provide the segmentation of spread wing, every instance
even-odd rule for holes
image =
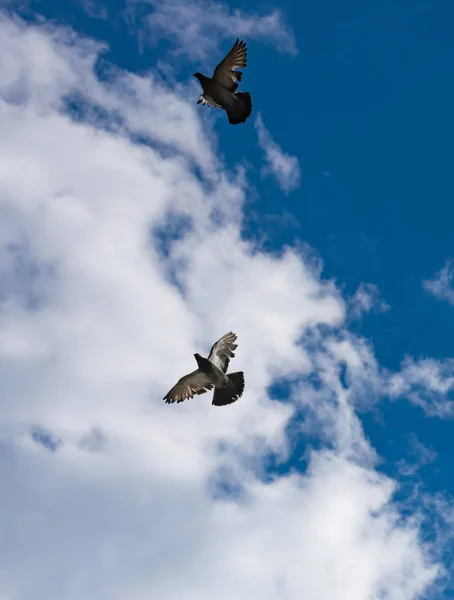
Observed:
[[[213,75],[213,79],[228,89],[229,91],[234,92],[238,86],[237,81],[241,81],[242,73],[237,71],[238,68],[243,68],[247,66],[247,54],[246,43],[237,39],[232,48],[222,61],[218,65],[215,70]]]
[[[203,95],[202,94],[197,102],[197,104],[203,103],[201,104],[204,106],[213,107],[218,110],[219,110],[219,106],[210,103],[209,101],[205,99]]]
[[[234,357],[235,355],[233,351],[237,348],[237,344],[234,343],[237,338],[236,334],[229,332],[219,339],[212,347],[208,359],[212,362],[225,373],[228,367],[230,359]]]
[[[215,386],[209,377],[198,369],[197,370],[181,378],[172,389],[168,392],[164,398],[167,403],[181,402],[196,395],[204,393]]]

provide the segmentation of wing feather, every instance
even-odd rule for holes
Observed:
[[[212,362],[225,373],[227,370],[229,365],[230,359],[235,356],[234,351],[237,347],[235,343],[237,336],[233,332],[229,332],[220,338],[212,347],[208,359]]]
[[[213,383],[209,377],[198,369],[193,372],[182,377],[170,391],[166,395],[163,399],[168,403],[181,402],[186,399],[193,398],[194,395],[202,394],[214,387]]]
[[[221,84],[233,93],[237,89],[238,85],[236,82],[241,80],[242,73],[235,71],[239,68],[243,68],[247,66],[247,52],[246,43],[237,39],[232,48],[222,61],[219,63],[214,71],[213,80]]]

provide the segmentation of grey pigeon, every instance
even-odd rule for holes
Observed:
[[[235,356],[233,351],[238,347],[234,342],[237,338],[236,334],[229,332],[222,337],[213,345],[207,359],[197,353],[193,354],[198,364],[198,369],[180,379],[164,398],[167,403],[181,402],[196,395],[204,393],[214,387],[212,404],[216,406],[222,406],[230,404],[238,400],[242,395],[244,388],[244,372],[237,372],[226,375],[230,359]]]
[[[226,110],[229,122],[233,125],[245,122],[252,112],[252,102],[249,92],[237,92],[238,82],[241,82],[243,73],[236,70],[247,66],[247,54],[246,43],[237,38],[231,50],[218,65],[215,70],[212,79],[198,72],[193,75],[199,80],[204,92],[200,97],[197,103],[201,103]]]

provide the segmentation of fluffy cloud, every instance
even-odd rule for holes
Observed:
[[[99,81],[92,70],[101,47],[59,27],[29,25],[3,15],[0,22],[0,278],[0,376],[2,401],[0,471],[4,483],[0,506],[0,597],[17,600],[163,598],[283,600],[303,596],[321,600],[410,599],[420,596],[438,574],[440,565],[430,560],[430,548],[420,540],[418,518],[404,520],[392,498],[396,483],[376,473],[374,452],[365,438],[354,407],[381,380],[373,352],[366,343],[342,330],[347,309],[338,291],[299,251],[289,248],[277,255],[266,254],[241,236],[245,182],[224,170],[210,133],[202,127],[196,109],[150,74],[145,78],[112,70],[108,81]],[[194,368],[193,351],[205,352],[216,338],[231,329],[240,336],[235,365],[245,371],[246,391],[240,402],[223,409],[212,409],[208,395],[169,407],[161,398],[182,371]],[[293,449],[288,434],[298,411],[304,412],[308,434],[319,426],[331,448],[312,453],[307,472],[263,478],[267,458],[272,454],[284,462]],[[269,389],[278,379],[291,381],[289,402],[271,401]]]

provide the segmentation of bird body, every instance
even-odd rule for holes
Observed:
[[[227,386],[229,381],[227,375],[212,362],[207,358],[202,357],[200,354],[197,353],[193,355],[196,359],[199,368],[201,372],[210,377],[213,381],[215,387],[223,387]]]
[[[242,73],[236,69],[247,66],[247,52],[245,43],[237,39],[231,50],[216,68],[211,79],[210,78],[198,72],[194,74],[202,86],[203,92],[197,103],[223,109],[227,112],[228,119],[231,124],[236,124],[245,122],[252,112],[252,102],[249,92],[237,92],[238,84],[242,79]]]
[[[219,406],[233,403],[241,397],[244,389],[244,372],[226,374],[230,359],[235,356],[233,351],[237,348],[236,340],[237,336],[229,331],[213,345],[207,359],[196,352],[194,355],[198,366],[197,370],[181,378],[173,388],[164,397],[166,403],[180,402],[214,388],[212,404]]]
[[[206,103],[221,108],[225,108],[234,104],[236,100],[236,94],[231,92],[221,84],[197,72],[195,76],[201,84],[204,91],[202,96]],[[205,93],[205,89],[210,90]]]

